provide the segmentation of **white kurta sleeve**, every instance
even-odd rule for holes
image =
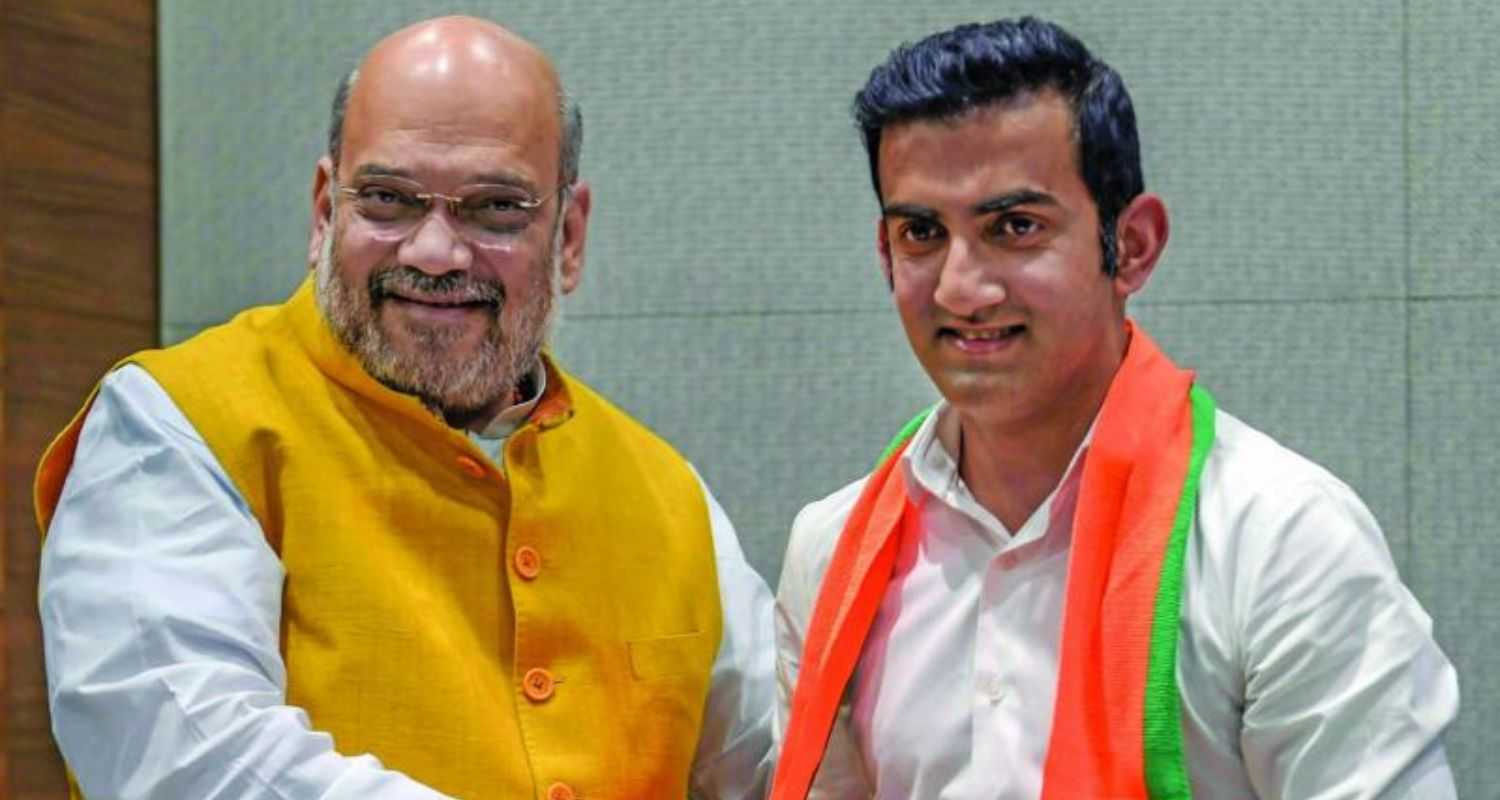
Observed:
[[[1237,570],[1243,580],[1236,595],[1245,672],[1245,691],[1241,745],[1247,771],[1260,798],[1348,797],[1423,800],[1455,797],[1455,789],[1440,737],[1458,711],[1456,672],[1433,640],[1430,619],[1401,581],[1376,522],[1352,491],[1332,478],[1296,484],[1247,509],[1243,530],[1249,531]]]
[[[106,377],[82,428],[76,455],[41,554],[39,599],[54,737],[86,796],[120,798],[213,798],[435,800],[443,795],[381,765],[373,756],[342,757],[330,736],[312,729],[305,711],[285,704],[286,673],[278,646],[283,571],[248,506],[196,431],[157,383],[139,368],[127,366]]]
[[[712,670],[711,683],[691,777],[691,793],[696,799],[733,800],[764,797],[772,764],[772,718],[774,699],[774,657],[772,641],[772,599],[766,583],[746,561],[733,525],[705,483],[702,488],[710,511],[723,620],[721,641]]]

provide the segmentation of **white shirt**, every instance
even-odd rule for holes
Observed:
[[[1431,621],[1401,582],[1377,524],[1352,490],[1322,469],[1225,413],[1218,412],[1216,439],[1205,463],[1195,524],[1188,543],[1177,669],[1186,756],[1194,798],[1453,798],[1456,793],[1439,736],[1458,712],[1456,673],[1431,636]],[[916,433],[902,460],[924,534],[904,545],[832,733],[811,797],[944,798],[1038,798],[1054,708],[1069,546],[1087,437],[1058,486],[1017,532],[1010,532],[973,498],[935,432],[942,406]],[[783,731],[808,619],[839,534],[864,484],[863,478],[803,510],[794,522],[777,597],[778,729]]]
[[[74,462],[42,551],[39,600],[54,736],[87,796],[118,798],[275,798],[279,800],[432,800],[443,795],[384,767],[372,755],[340,754],[330,736],[314,729],[304,711],[285,704],[286,672],[277,642],[284,571],[241,494],[180,410],[145,371],[129,365],[106,377],[82,428]],[[705,485],[711,519],[724,624],[690,781],[694,796],[717,798],[761,797],[769,770],[774,687],[770,592],[744,558],[732,525]],[[475,441],[493,454],[518,421],[512,413]]]

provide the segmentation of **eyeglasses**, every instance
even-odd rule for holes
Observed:
[[[546,195],[538,197],[517,186],[484,184],[468,186],[458,196],[424,191],[419,184],[395,178],[383,177],[364,181],[353,187],[339,187],[338,192],[352,198],[355,210],[380,233],[392,237],[405,237],[430,213],[435,201],[442,201],[457,224],[458,231],[473,242],[496,243],[524,231],[538,215],[540,207],[566,187],[561,186]]]

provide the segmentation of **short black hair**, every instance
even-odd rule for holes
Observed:
[[[1123,209],[1144,190],[1136,119],[1131,99],[1118,73],[1091,54],[1084,44],[1058,25],[1029,16],[980,24],[965,24],[898,47],[871,75],[853,101],[853,116],[861,132],[877,197],[882,197],[878,168],[880,136],[885,127],[905,122],[956,118],[977,108],[1003,103],[1027,94],[1054,91],[1067,101],[1074,117],[1075,152],[1081,176],[1099,213],[1105,273],[1113,275],[1116,267],[1114,225]]]

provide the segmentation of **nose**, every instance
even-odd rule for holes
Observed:
[[[987,308],[1003,302],[1007,295],[996,264],[987,263],[978,249],[960,237],[954,236],[947,248],[933,296],[936,303],[946,311],[958,317],[972,317]]]
[[[403,241],[397,255],[403,265],[410,266],[430,275],[439,275],[455,271],[467,271],[472,266],[473,254],[471,247],[455,230],[453,221],[439,207],[419,220],[416,228]]]

